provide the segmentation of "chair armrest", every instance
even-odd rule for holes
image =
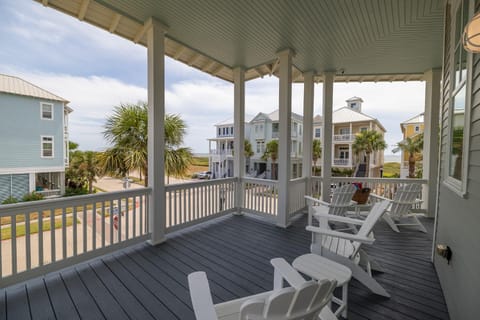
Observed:
[[[335,237],[345,239],[347,240],[360,242],[366,244],[373,244],[375,240],[372,236],[372,238],[356,235],[358,234],[353,234],[341,232],[338,231],[325,229],[312,226],[308,226],[307,225],[306,230],[312,232],[322,235]]]
[[[371,197],[375,198],[379,200],[386,200],[390,202],[392,202],[392,199],[389,199],[385,197],[378,195],[374,193],[370,193],[369,197]]]
[[[320,213],[316,213],[314,214],[316,218],[325,218],[329,221],[341,222],[346,223],[358,225],[362,225],[364,222],[364,220],[349,218],[347,217],[330,214]]]
[[[282,288],[284,279],[293,287],[297,289],[304,283],[307,281],[301,276],[299,272],[292,267],[285,259],[281,258],[274,258],[270,260],[270,261],[274,268],[274,291]]]
[[[188,282],[191,300],[195,315],[197,320],[214,320],[218,319],[214,306],[208,281],[207,277],[205,272],[200,271],[198,272],[194,272],[188,275]]]
[[[304,196],[305,199],[321,205],[328,206],[332,205],[331,204],[322,200],[314,198],[310,196]]]

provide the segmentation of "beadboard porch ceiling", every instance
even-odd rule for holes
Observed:
[[[275,54],[281,49],[290,48],[295,51],[293,81],[302,81],[302,71],[314,70],[319,74],[315,81],[322,81],[321,72],[326,71],[337,71],[336,81],[370,81],[421,80],[424,71],[442,66],[443,0],[404,0],[394,1],[372,0],[341,0],[337,1],[315,0],[292,1],[288,0],[238,1],[210,0],[194,1],[180,0],[35,0],[142,45],[146,45],[144,22],[152,16],[168,26],[166,54],[171,57],[203,71],[229,81],[233,79],[232,67],[243,66],[247,69],[246,80],[276,73],[278,66]]]

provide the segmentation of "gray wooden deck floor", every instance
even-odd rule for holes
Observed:
[[[310,236],[304,229],[306,221],[303,217],[285,230],[248,216],[228,216],[171,236],[167,242],[156,247],[144,244],[122,250],[110,255],[20,284],[0,290],[0,319],[194,319],[187,284],[187,275],[193,271],[202,270],[207,272],[215,303],[272,289],[273,271],[268,261],[274,257],[284,257],[290,262],[298,255],[309,252]],[[376,244],[366,249],[385,268],[385,272],[374,275],[392,296],[389,300],[372,294],[354,279],[350,282],[348,319],[449,319],[448,314],[436,273],[430,261],[432,235],[405,228],[397,235],[381,221],[375,228]],[[431,231],[433,223],[426,219],[425,225]]]

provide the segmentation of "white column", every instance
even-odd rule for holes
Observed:
[[[427,215],[431,217],[435,216],[436,204],[436,197],[438,181],[438,175],[439,143],[439,117],[440,103],[441,81],[441,69],[433,69],[425,72],[424,77],[426,81],[425,88],[425,101],[424,124],[424,136],[423,159],[423,179],[428,179],[428,185],[423,187],[422,196],[424,201],[422,205],[427,211]]]
[[[244,201],[243,178],[245,174],[245,161],[244,150],[245,128],[244,121],[245,123],[245,70],[239,66],[233,69],[234,85],[234,162],[234,176],[237,180],[235,199],[236,213],[241,215]]]
[[[332,120],[333,98],[333,88],[335,73],[333,72],[324,72],[323,93],[323,121],[322,150],[323,154],[322,173],[322,200],[330,202],[331,169],[332,165]]]
[[[353,161],[352,148],[352,144],[353,143],[349,142],[349,157],[348,162],[349,160],[349,166],[353,166]]]
[[[303,140],[302,165],[303,171],[302,176],[306,178],[306,195],[311,193],[312,159],[313,131],[314,101],[314,71],[309,71],[303,74],[304,78],[304,87],[303,126]]]
[[[148,27],[147,36],[148,50],[147,48],[148,62],[148,185],[152,188],[152,192],[149,202],[149,223],[151,235],[150,244],[155,245],[165,241],[165,234],[166,220],[164,162],[164,128],[165,106],[165,69],[164,56],[165,50],[164,41],[167,28],[155,19],[151,18],[146,23]]]
[[[278,53],[279,61],[279,138],[278,167],[278,176],[279,190],[278,203],[277,226],[284,228],[288,226],[289,202],[289,195],[288,191],[291,174],[291,160],[290,156],[291,142],[291,115],[292,81],[292,64],[293,50],[287,49]]]

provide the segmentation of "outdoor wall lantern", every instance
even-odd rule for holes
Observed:
[[[468,23],[465,28],[463,35],[463,39],[462,40],[464,48],[469,52],[476,53],[480,53],[480,13],[477,13]]]

